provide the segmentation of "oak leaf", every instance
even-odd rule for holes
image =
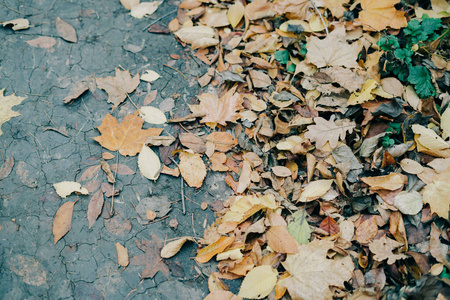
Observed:
[[[327,253],[334,245],[332,241],[315,240],[312,242],[298,247],[299,253],[295,254],[288,254],[286,259],[282,264],[287,271],[289,272],[290,276],[283,280],[281,284],[286,287],[292,299],[331,299],[333,295],[329,287],[331,286],[344,287],[344,281],[351,279],[354,266],[352,260],[349,256],[342,259],[327,259]]]
[[[127,95],[135,90],[140,83],[139,74],[137,74],[132,78],[128,70],[122,71],[118,68],[116,68],[116,77],[109,76],[105,78],[96,78],[96,81],[98,88],[105,90],[108,95],[108,103],[113,103],[113,109],[115,108],[126,99]]]
[[[327,66],[341,66],[359,68],[359,66],[356,61],[358,54],[362,50],[362,46],[357,43],[349,44],[346,42],[345,33],[345,28],[341,26],[342,27],[338,27],[325,38],[323,40],[313,36],[307,39],[306,50],[307,48],[306,61],[315,65],[319,68]]]
[[[430,204],[431,211],[441,217],[445,219],[449,220],[449,216],[450,196],[449,198],[450,190],[450,168],[447,168],[445,171],[437,175],[432,179],[432,183],[428,184],[423,190],[423,202]]]
[[[55,244],[71,229],[73,212],[74,205],[78,200],[74,201],[69,201],[63,204],[57,211],[53,222],[53,226],[54,244]]]
[[[235,122],[239,117],[238,111],[243,108],[242,104],[243,100],[239,93],[235,93],[236,89],[235,87],[227,92],[219,99],[216,95],[207,93],[202,94],[198,97],[200,100],[200,104],[196,105],[190,105],[191,111],[195,114],[206,114],[201,120],[202,123],[206,123],[210,128],[215,128],[217,124],[226,126],[226,122]]]
[[[315,125],[308,125],[308,132],[305,133],[305,137],[314,142],[316,142],[316,147],[320,149],[328,142],[331,148],[335,148],[337,146],[339,139],[344,140],[346,136],[347,132],[352,133],[353,129],[356,125],[355,122],[344,119],[345,120],[340,120],[334,121],[335,116],[333,115],[329,121],[321,117],[314,118]],[[339,122],[340,124],[336,123]]]
[[[403,27],[407,26],[407,21],[403,11],[396,11],[394,5],[401,1],[399,0],[361,0],[361,4],[362,10],[359,14],[359,20],[363,25],[363,30],[374,31],[380,31],[388,27],[399,29]]]
[[[13,107],[20,104],[27,97],[19,97],[14,95],[16,94],[12,94],[8,96],[4,96],[4,89],[0,89],[0,137],[3,133],[1,127],[3,124],[12,118],[21,115],[20,113],[12,110],[12,106]]]
[[[122,123],[120,125],[115,118],[108,113],[103,120],[101,125],[98,128],[101,134],[100,136],[94,137],[94,139],[107,149],[111,151],[117,151],[124,156],[133,156],[140,152],[148,137],[153,136],[157,136],[161,133],[163,129],[157,128],[151,128],[144,130],[141,128],[144,121],[143,119],[137,116],[138,111],[133,114],[126,115]]]

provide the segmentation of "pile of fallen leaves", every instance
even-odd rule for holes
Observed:
[[[73,193],[92,194],[87,213],[90,228],[101,214],[105,214],[104,196],[113,198],[120,192],[114,186],[116,175],[133,175],[134,171],[123,164],[107,162],[116,157],[137,155],[141,175],[156,181],[161,174],[178,177],[190,187],[201,188],[208,171],[224,172],[226,182],[236,194],[213,206],[217,220],[205,230],[203,238],[183,237],[165,244],[161,251],[161,258],[172,258],[189,240],[200,244],[195,261],[202,264],[216,258],[218,271],[211,273],[208,282],[210,293],[205,299],[271,298],[326,299],[337,297],[352,299],[399,298],[418,295],[442,299],[448,298],[449,270],[450,142],[450,65],[449,28],[450,5],[444,0],[423,1],[367,0],[267,0],[241,1],[187,0],[179,5],[176,18],[165,26],[149,27],[150,32],[173,32],[179,42],[192,48],[192,54],[211,67],[197,81],[205,91],[189,106],[191,114],[167,120],[164,112],[150,105],[158,91],[150,91],[142,106],[119,122],[109,113],[105,116],[95,140],[108,150],[80,175],[78,182],[62,182],[54,185],[61,198]],[[141,81],[154,82],[160,76],[151,69],[141,76],[116,68],[116,77],[96,78],[92,75],[80,81],[63,101],[68,105],[86,91],[98,88],[106,91],[113,110],[127,100]],[[136,243],[150,257],[141,278],[153,277],[159,269],[168,277],[165,263],[150,254],[163,246],[155,236],[153,242]],[[55,243],[70,230],[74,201],[67,201],[56,213],[54,224]],[[135,210],[144,225],[167,214],[171,206],[162,202],[160,211],[153,211],[150,204],[141,200]],[[161,2],[120,1],[134,18],[152,14]],[[162,135],[162,128],[141,129],[144,122],[152,124],[177,123],[184,131],[177,136]],[[120,265],[126,267],[129,262],[127,250],[119,242],[116,246]],[[243,279],[237,296],[229,291],[225,280]],[[0,95],[11,107],[21,102],[23,98]],[[24,21],[13,20],[2,24],[24,29]],[[109,183],[97,179],[102,169]],[[66,41],[77,42],[73,35]],[[59,20],[59,26],[71,31]]]

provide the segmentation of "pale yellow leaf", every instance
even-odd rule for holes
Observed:
[[[445,219],[449,220],[448,213],[449,215],[450,197],[450,168],[447,168],[445,171],[439,174],[434,177],[431,183],[424,187],[423,192],[423,202],[429,204],[432,212]]]
[[[141,0],[120,0],[121,4],[128,10],[130,10],[134,7],[138,5],[139,5],[140,1]]]
[[[400,166],[404,172],[411,174],[418,174],[422,172],[423,172],[424,168],[421,164],[411,159],[406,158],[401,161],[400,162]]]
[[[317,199],[321,197],[327,193],[330,189],[333,182],[334,181],[332,179],[328,180],[321,179],[323,180],[317,180],[309,183],[303,190],[298,201],[303,202],[309,202]]]
[[[442,130],[442,137],[444,140],[448,138],[450,135],[450,108],[448,107],[441,116],[441,126],[440,126]]]
[[[9,25],[13,25],[12,28],[14,31],[27,29],[30,27],[29,22],[27,19],[19,18],[20,19],[16,19],[8,21],[2,23],[4,27],[8,26]]]
[[[210,27],[206,26],[193,26],[191,27],[185,27],[179,30],[174,33],[178,38],[184,42],[192,45],[192,49],[203,48],[216,45],[220,42],[216,37],[214,29]]]
[[[147,123],[154,124],[163,124],[167,122],[166,116],[165,116],[164,112],[163,112],[157,108],[150,106],[144,106],[139,109],[139,111],[140,117],[144,119]]]
[[[418,124],[415,124],[411,126],[411,128],[416,135],[420,136],[416,138],[421,145],[428,149],[433,150],[442,150],[450,148],[450,145],[447,143],[440,137],[431,129],[430,129]]]
[[[222,218],[222,222],[235,222],[240,223],[244,221],[251,216],[260,210],[266,208],[272,209],[276,209],[278,206],[275,201],[275,197],[271,194],[269,194],[262,196],[245,196],[237,198],[236,200],[230,208],[230,209]]]
[[[115,245],[118,257],[118,264],[123,267],[124,267],[128,266],[129,262],[129,259],[128,250],[118,242]]]
[[[233,28],[237,26],[240,22],[245,12],[245,8],[240,1],[236,1],[235,3],[228,8],[227,17],[229,22]]]
[[[177,254],[185,243],[187,241],[193,241],[195,240],[191,237],[183,237],[168,243],[162,248],[161,253],[161,257],[164,258],[168,258],[172,257]]]
[[[228,250],[227,251],[217,254],[216,258],[218,262],[219,261],[229,259],[233,260],[237,260],[243,258],[243,255],[241,251],[244,248],[238,248],[234,249]]]
[[[261,299],[267,296],[272,291],[276,284],[277,280],[278,272],[269,265],[265,265],[256,267],[250,271],[244,279],[240,288],[238,296],[245,298],[252,299]]]
[[[1,102],[0,108],[0,137],[3,133],[1,127],[3,124],[12,118],[21,115],[19,112],[15,111],[12,110],[13,107],[20,104],[27,97],[19,97],[14,95],[16,94],[12,94],[8,96],[4,96],[4,89],[0,89],[0,104]]]
[[[180,158],[179,167],[181,174],[183,178],[189,186],[199,188],[202,186],[204,178],[206,177],[206,167],[200,155],[198,154],[194,154],[184,151],[180,153]]]
[[[56,192],[60,197],[65,198],[74,192],[79,194],[88,195],[89,193],[87,189],[86,188],[82,188],[80,183],[76,182],[66,181],[65,181],[53,184],[54,188],[55,188]]]
[[[162,2],[160,1],[154,1],[152,2],[144,2],[132,7],[130,13],[132,17],[139,19],[150,16],[157,10],[159,6]]]
[[[149,146],[143,145],[142,149],[138,157],[138,166],[140,171],[143,176],[151,180],[157,180],[159,176],[161,168],[161,163],[159,158],[156,154]]]
[[[371,93],[377,88],[378,84],[374,79],[368,79],[363,85],[361,91],[359,92],[352,93],[348,101],[349,106],[350,105],[354,105],[359,104],[375,99],[375,95]]]
[[[144,74],[141,75],[140,79],[144,81],[149,82],[151,83],[155,81],[161,77],[158,73],[152,70],[146,70]]]

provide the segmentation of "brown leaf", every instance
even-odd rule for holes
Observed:
[[[118,257],[118,264],[123,267],[124,267],[128,266],[129,262],[129,259],[128,250],[118,242],[115,245]]]
[[[101,134],[100,136],[94,137],[94,139],[107,149],[111,151],[117,151],[125,156],[133,156],[140,152],[143,144],[144,144],[148,137],[160,135],[163,129],[155,128],[150,128],[145,130],[141,129],[144,120],[137,116],[138,112],[137,111],[133,114],[126,115],[122,123],[120,125],[115,118],[108,113],[103,120],[101,125],[98,128]]]
[[[267,1],[268,0],[255,0],[248,4],[245,8],[245,15],[251,20],[255,20],[264,18],[268,17],[272,17],[276,14],[273,10],[273,5],[272,3]]]
[[[119,175],[133,175],[136,173],[132,169],[125,165],[121,164],[110,164],[111,171],[116,173]]]
[[[361,244],[365,244],[373,240],[377,234],[378,230],[377,222],[375,217],[371,216],[370,218],[364,221],[360,224],[359,225],[356,230],[355,235],[356,240]]]
[[[333,114],[329,121],[321,117],[315,117],[314,119],[315,125],[308,125],[308,130],[305,134],[305,137],[312,141],[316,142],[316,147],[320,149],[328,142],[331,148],[335,148],[337,146],[339,139],[344,140],[346,136],[347,132],[352,133],[353,129],[356,125],[354,121],[346,120],[347,119],[334,121],[335,118]]]
[[[361,180],[369,186],[371,190],[386,190],[393,191],[398,189],[402,187],[407,179],[406,176],[399,173],[391,173],[391,174],[383,176],[367,177],[362,177]]]
[[[56,43],[56,41],[54,38],[45,36],[43,36],[32,40],[26,41],[26,43],[33,47],[43,48],[45,49],[53,47]]]
[[[56,20],[56,28],[58,33],[61,38],[69,42],[76,43],[77,43],[77,35],[75,29],[69,24],[57,17]]]
[[[179,166],[180,172],[183,178],[189,186],[199,188],[202,186],[204,178],[206,177],[206,167],[200,155],[198,154],[192,154],[184,151],[180,153],[180,159]]]
[[[89,203],[87,211],[87,216],[89,223],[89,229],[91,228],[96,220],[99,216],[101,214],[104,201],[102,188],[98,190],[93,194]]]
[[[381,1],[361,0],[361,4],[362,10],[359,15],[359,20],[363,25],[364,30],[371,31],[380,31],[388,27],[399,29],[407,25],[407,20],[405,16],[405,12],[401,11],[397,11],[394,6],[400,0],[387,0]]]
[[[227,161],[227,156],[223,153],[221,153],[215,152],[209,159],[212,165],[211,164],[211,169],[214,171],[224,172],[229,170],[228,166],[225,165],[226,159]]]
[[[224,290],[214,290],[203,299],[206,300],[241,300],[244,298],[234,295],[232,292]]]
[[[109,76],[105,78],[96,78],[96,81],[98,88],[105,90],[108,95],[108,103],[113,103],[113,109],[115,108],[126,99],[127,95],[135,90],[140,83],[139,74],[137,74],[132,78],[128,70],[122,71],[118,68],[116,68],[116,77]]]
[[[145,269],[141,272],[141,279],[150,278],[154,277],[159,270],[168,278],[170,272],[168,267],[162,259],[160,254],[162,247],[162,243],[156,235],[152,235],[152,241],[144,241],[140,242],[136,240],[136,246],[145,253],[135,256],[131,260],[131,265],[145,265]]]
[[[386,259],[388,259],[387,261],[388,265],[392,265],[395,261],[399,259],[404,259],[408,257],[403,254],[393,254],[393,250],[403,245],[394,240],[385,237],[385,236],[377,240],[372,241],[369,245],[369,249],[374,255],[374,260],[381,262]]]
[[[326,232],[331,236],[340,232],[340,228],[336,221],[332,218],[328,216],[320,223],[319,227]]]
[[[72,218],[74,205],[78,200],[74,201],[69,201],[64,203],[57,211],[53,222],[53,226],[54,244],[56,244],[71,228],[72,222]]]
[[[101,168],[101,165],[93,165],[95,166],[91,166],[84,171],[78,180],[80,182],[89,180],[97,176]]]
[[[215,95],[207,93],[202,94],[197,97],[201,100],[199,105],[190,105],[190,110],[195,114],[206,114],[201,120],[202,123],[206,123],[209,127],[214,128],[218,124],[225,126],[227,122],[235,122],[239,117],[237,111],[243,108],[242,104],[243,102],[242,98],[239,93],[235,93],[236,89],[237,88],[233,88],[226,92],[220,99]]]
[[[450,265],[450,262],[447,260],[446,255],[448,255],[449,251],[449,246],[448,246],[440,241],[441,232],[434,222],[431,224],[430,241],[430,254],[439,262],[445,264],[449,269]]]
[[[263,88],[267,87],[271,85],[271,79],[268,75],[261,71],[251,70],[250,69],[249,74],[251,79],[254,87],[257,88]]]
[[[206,139],[208,142],[212,142],[214,145],[215,150],[222,152],[226,152],[230,150],[235,146],[239,143],[238,142],[236,138],[235,140],[232,135],[230,133],[226,132],[214,132],[210,134],[209,134]]]
[[[271,169],[274,174],[275,175],[279,177],[288,177],[292,175],[292,173],[290,169],[286,167],[282,166],[274,166],[276,167],[272,167]]]
[[[252,171],[250,162],[246,159],[245,159],[243,163],[243,166],[241,170],[241,174],[239,180],[239,181],[236,192],[238,194],[242,194],[249,186],[251,182],[251,178],[250,175]]]
[[[176,139],[172,136],[152,136],[147,139],[146,144],[148,146],[162,146],[167,147],[171,145]]]
[[[294,238],[290,234],[284,226],[272,226],[266,233],[268,245],[275,251],[279,253],[289,253],[294,254],[298,252],[298,244]]]
[[[115,183],[115,178],[113,174],[112,173],[110,165],[105,161],[103,159],[101,162],[101,166],[103,170],[107,176],[108,183],[109,182],[113,184]]]
[[[95,76],[93,75],[89,75],[84,78],[73,85],[70,90],[70,94],[66,96],[63,100],[63,103],[67,104],[71,104],[74,100],[78,99],[82,94],[89,90],[90,90],[92,94],[96,89],[96,83]]]
[[[14,165],[14,161],[13,157],[9,157],[6,161],[2,166],[0,169],[0,180],[2,180],[9,176],[12,170]]]
[[[192,133],[180,133],[179,136],[180,143],[184,146],[192,150],[193,152],[198,153],[204,153],[206,150],[206,146],[204,141],[196,135]]]

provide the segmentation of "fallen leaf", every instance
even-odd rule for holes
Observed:
[[[107,178],[108,182],[114,184],[115,182],[115,178],[114,174],[112,174],[111,168],[109,164],[105,161],[102,160],[101,162],[101,166],[103,170],[107,176]]]
[[[221,153],[215,152],[209,159],[212,165],[211,166],[211,170],[215,171],[224,172],[229,170],[229,167],[225,165],[227,158],[227,156],[223,153]]]
[[[150,136],[147,140],[145,144],[148,146],[164,146],[166,147],[171,145],[176,139],[172,136]]]
[[[293,220],[289,222],[286,228],[291,235],[295,238],[297,242],[301,245],[309,243],[310,238],[311,234],[311,230],[308,223],[306,219],[306,212],[302,209],[292,214]]]
[[[298,251],[297,247],[298,245],[296,241],[290,234],[287,229],[283,226],[271,226],[269,230],[266,232],[267,240],[268,245],[275,251],[279,253],[297,253]]]
[[[238,144],[238,142],[230,133],[226,132],[213,132],[206,137],[206,140],[214,144],[214,149],[221,152],[226,152],[230,150]]]
[[[169,225],[170,227],[175,229],[176,230],[179,224],[179,223],[176,218],[174,218],[169,221]]]
[[[39,261],[34,258],[30,256],[14,255],[8,260],[9,269],[13,272],[18,276],[20,276],[21,280],[26,284],[32,286],[41,286],[47,284],[47,273],[46,269]],[[7,266],[5,262],[5,270],[7,270]],[[6,257],[4,261],[6,262]]]
[[[9,157],[4,163],[0,169],[0,180],[2,180],[9,176],[12,170],[14,165],[14,161],[13,157]]]
[[[160,174],[161,167],[161,163],[158,156],[153,151],[149,146],[143,145],[140,153],[138,157],[138,166],[140,171],[142,175],[151,180],[157,180]]]
[[[89,224],[89,230],[93,225],[94,223],[101,213],[102,211],[104,200],[103,196],[103,192],[100,188],[98,191],[93,194],[89,203],[87,211],[87,216]]]
[[[369,245],[369,249],[374,255],[374,260],[381,262],[387,259],[388,265],[392,265],[396,260],[409,258],[407,255],[401,254],[394,254],[393,251],[403,245],[397,241],[387,238],[385,236],[377,240],[372,241]]]
[[[241,173],[239,178],[238,185],[236,191],[237,194],[241,194],[250,186],[251,182],[251,176],[250,176],[252,171],[250,162],[246,159],[245,159],[242,166]]]
[[[146,213],[146,217],[148,220],[149,221],[154,221],[157,216],[158,215],[154,212],[150,210],[147,210]]]
[[[220,99],[214,94],[204,93],[198,96],[201,104],[195,105],[189,105],[191,111],[195,114],[206,114],[201,120],[202,123],[206,123],[210,128],[215,128],[217,124],[226,126],[227,122],[236,122],[239,117],[238,111],[243,108],[242,104],[243,100],[239,93],[235,93],[236,88],[232,88],[232,89],[226,92]]]
[[[325,231],[326,232],[331,236],[336,234],[340,232],[340,228],[338,224],[334,219],[329,216],[328,216],[320,223],[319,228]]]
[[[196,261],[200,263],[205,263],[212,259],[215,255],[224,251],[234,242],[235,238],[234,236],[228,237],[222,236],[216,241],[210,245],[206,247],[199,250],[195,258]]]
[[[418,124],[414,124],[410,127],[417,136],[419,137],[415,137],[416,141],[417,141],[424,147],[431,150],[442,150],[449,149],[450,145],[447,143],[440,137],[436,134],[436,132],[431,129],[430,129]]]
[[[92,94],[96,89],[96,81],[94,75],[89,75],[84,78],[78,82],[74,84],[70,91],[70,94],[63,99],[63,103],[68,104],[72,103],[73,101],[77,99],[84,93],[88,90],[90,90]]]
[[[275,197],[271,194],[269,194],[262,196],[244,196],[237,199],[230,208],[230,209],[222,218],[222,222],[236,222],[237,224],[241,223],[262,209],[267,208],[272,209],[276,209],[278,206],[275,201]]]
[[[444,140],[448,138],[450,135],[450,108],[447,108],[441,116],[441,126],[440,126],[442,130],[442,137]]]
[[[318,199],[326,194],[330,189],[333,182],[333,180],[329,180],[321,179],[323,180],[318,180],[310,182],[306,186],[302,191],[299,199],[297,200],[300,202],[309,202]]]
[[[65,198],[74,192],[78,194],[88,195],[89,193],[87,189],[86,188],[82,188],[80,183],[76,182],[66,181],[65,181],[53,184],[54,188],[55,188],[56,192],[60,197]]]
[[[118,258],[118,264],[123,267],[125,267],[129,265],[129,259],[128,250],[118,242],[115,245]]]
[[[447,256],[449,252],[449,246],[445,244],[440,241],[441,232],[434,222],[431,224],[430,241],[430,254],[439,262],[444,264],[448,267],[450,267],[450,264],[447,258]]]
[[[135,171],[134,171],[127,166],[122,164],[110,164],[110,167],[112,171],[118,175],[134,175],[135,173]]]
[[[159,5],[163,2],[159,1],[154,1],[152,2],[143,2],[135,6],[132,6],[130,13],[131,16],[135,18],[140,19],[144,17],[149,17],[158,9]]]
[[[237,296],[232,293],[232,292],[224,290],[213,290],[215,291],[211,291],[211,293],[206,296],[203,300],[242,300],[242,297]]]
[[[77,35],[75,30],[72,25],[69,24],[62,20],[61,18],[57,17],[56,20],[56,28],[58,33],[61,38],[69,42],[73,43],[77,43]]]
[[[378,83],[373,79],[368,79],[363,85],[360,92],[356,92],[352,94],[348,100],[348,104],[351,105],[355,105],[363,103],[375,99],[375,95],[371,93],[378,87]]]
[[[158,73],[152,70],[146,70],[146,72],[145,73],[141,75],[140,80],[141,80],[152,83],[161,77]]]
[[[252,81],[254,87],[257,88],[265,88],[269,86],[271,86],[271,79],[268,75],[261,71],[253,70],[249,70],[249,74]]]
[[[180,143],[184,146],[190,149],[195,153],[205,153],[205,152],[207,148],[203,139],[192,133],[183,133],[179,135],[179,137]]]
[[[107,149],[111,151],[119,151],[119,153],[125,156],[133,156],[140,152],[142,146],[150,136],[157,136],[161,133],[163,129],[157,128],[151,128],[144,130],[141,128],[145,120],[137,116],[138,111],[134,113],[126,115],[122,123],[120,125],[115,118],[108,113],[103,120],[101,125],[98,128],[101,134],[100,136],[94,137],[94,139]]]
[[[432,212],[445,219],[449,221],[449,217],[450,197],[449,198],[450,190],[450,168],[448,168],[441,173],[437,175],[432,179],[432,183],[428,184],[424,187],[422,195],[423,197],[423,203],[429,204]]]
[[[245,13],[245,8],[242,4],[240,1],[236,2],[228,8],[227,15],[228,20],[232,27],[234,28],[239,24]]]
[[[272,3],[267,1],[268,0],[256,0],[246,5],[245,10],[245,14],[251,21],[264,18],[269,17],[273,17],[275,14]]]
[[[53,226],[54,244],[55,244],[71,229],[74,204],[79,200],[73,202],[69,201],[60,206],[57,211],[53,222]]]
[[[251,299],[260,299],[264,298],[269,295],[275,286],[276,285],[278,273],[277,270],[268,265],[254,267],[247,275],[242,282],[239,292],[238,296],[241,297]]]
[[[422,195],[419,193],[415,191],[409,192],[403,191],[405,192],[401,192],[395,196],[394,202],[394,206],[398,208],[403,214],[411,215],[415,215],[421,211],[423,207],[422,199]]]
[[[204,201],[204,202],[201,203],[201,206],[202,210],[206,210],[208,207],[208,203]]]
[[[206,177],[206,167],[200,155],[198,154],[192,154],[184,151],[180,153],[180,159],[179,166],[180,172],[183,178],[189,186],[199,188],[202,186],[204,178]]]
[[[164,258],[168,258],[172,257],[177,254],[185,243],[187,241],[193,241],[195,240],[191,237],[183,237],[168,243],[162,248],[161,253],[161,257]]]
[[[361,4],[362,10],[359,14],[359,21],[362,23],[364,30],[371,31],[380,31],[388,27],[399,29],[407,26],[407,21],[403,11],[397,11],[394,6],[396,4],[401,0],[361,0]]]
[[[145,268],[140,275],[141,279],[152,278],[160,271],[164,274],[166,278],[169,278],[170,271],[168,267],[162,259],[160,254],[162,247],[162,242],[157,236],[153,234],[151,241],[145,241],[140,242],[136,240],[135,242],[138,248],[144,252],[143,254],[137,255],[132,258],[130,262],[133,265],[145,265]]]
[[[3,24],[3,27],[5,27],[9,25],[13,25],[12,28],[15,31],[27,29],[30,27],[29,22],[27,19],[19,18],[20,19],[9,20],[11,21],[0,22],[1,23]]]
[[[314,142],[316,142],[316,147],[320,149],[328,142],[331,148],[335,148],[337,145],[339,140],[344,140],[346,136],[347,132],[351,133],[356,126],[355,122],[346,119],[334,121],[334,114],[329,121],[321,117],[315,117],[314,119],[315,125],[310,125],[306,128],[309,130],[305,133],[305,137]]]
[[[327,251],[332,248],[334,243],[330,241],[315,240],[307,244],[298,246],[299,253],[295,254],[288,254],[285,261],[281,263],[285,269],[289,272],[290,276],[283,280],[282,285],[286,287],[292,299],[331,299],[333,295],[329,286],[344,287],[344,282],[350,280],[354,267],[353,262],[350,256],[345,257],[341,259],[327,259]]]
[[[127,94],[132,93],[136,89],[140,82],[139,78],[139,74],[137,74],[132,78],[128,70],[122,71],[118,68],[115,69],[116,75],[115,77],[110,76],[103,78],[96,78],[96,81],[98,88],[105,90],[108,95],[108,103],[113,103],[113,109],[114,109],[127,98]]]
[[[400,161],[400,166],[404,172],[411,174],[419,174],[423,172],[424,171],[424,167],[419,163],[418,162],[411,159],[405,158]]]
[[[157,108],[150,106],[144,106],[139,109],[139,113],[140,117],[144,119],[146,123],[155,124],[163,124],[167,123],[167,120],[165,115],[162,111]]]
[[[219,39],[217,39],[214,29],[210,27],[206,26],[195,26],[191,27],[185,27],[179,30],[174,33],[179,39],[186,43],[191,44],[192,49],[202,48],[206,48],[208,47],[217,45],[219,43]]]
[[[361,180],[369,186],[371,190],[388,190],[393,191],[403,187],[404,184],[406,179],[405,177],[406,176],[399,173],[391,173],[391,174],[383,176],[366,177],[362,177]]]
[[[11,118],[16,117],[22,115],[18,112],[12,110],[13,107],[20,104],[27,97],[19,97],[14,95],[16,94],[12,94],[8,96],[4,96],[4,90],[6,89],[0,89],[0,104],[1,102],[0,111],[0,137],[3,133],[1,127],[4,123],[11,119]]]
[[[355,234],[355,237],[358,242],[358,243],[363,244],[369,243],[371,241],[375,238],[378,232],[378,228],[376,220],[376,218],[372,216],[365,220],[361,223],[357,227]]]
[[[282,166],[274,166],[276,167],[272,167],[271,169],[275,176],[282,177],[287,177],[292,176],[292,174],[291,170],[286,167]]]
[[[53,47],[56,43],[56,41],[54,38],[45,36],[43,36],[32,40],[26,41],[27,44],[33,47],[43,48],[45,49]]]
[[[319,68],[327,66],[344,66],[348,68],[360,68],[356,61],[358,55],[363,46],[358,43],[348,44],[345,38],[345,28],[341,25],[331,32],[327,37],[322,40],[314,36],[307,38],[306,50],[308,51],[305,57],[306,61],[315,65]]]
[[[343,5],[348,3],[350,1],[348,0],[325,0],[325,7],[329,9],[334,16],[339,19],[342,18],[346,9],[344,9]]]
[[[120,0],[120,2],[127,10],[131,10],[134,7],[138,5],[139,5],[140,1],[141,0]]]

